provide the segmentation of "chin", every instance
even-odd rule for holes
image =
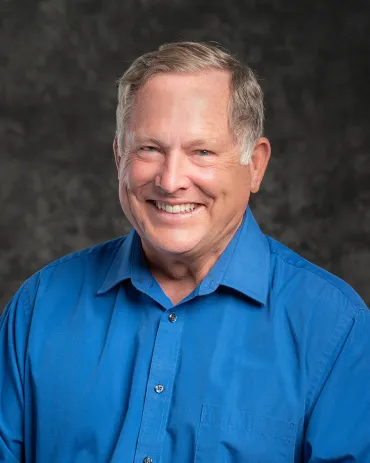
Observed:
[[[151,244],[155,248],[160,252],[174,255],[178,254],[178,255],[187,253],[192,251],[196,247],[200,240],[194,240],[194,238],[190,240],[176,239],[165,239],[158,237],[155,239],[150,240]]]

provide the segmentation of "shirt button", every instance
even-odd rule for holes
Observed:
[[[177,317],[175,313],[170,313],[168,317],[169,321],[171,322],[175,322],[177,319]]]
[[[145,457],[143,461],[143,463],[153,463],[153,462],[152,458],[148,457]]]
[[[164,386],[160,384],[159,384],[154,387],[156,388],[154,388],[157,393],[159,393],[163,392],[164,388]]]

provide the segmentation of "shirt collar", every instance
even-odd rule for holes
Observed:
[[[133,228],[128,235],[123,239],[114,257],[111,265],[107,273],[105,280],[100,288],[97,293],[99,295],[104,293],[108,291],[118,284],[127,279],[131,279],[131,263],[135,242],[135,238],[136,232]]]
[[[258,226],[248,206],[242,223],[234,237],[200,286],[198,295],[203,295],[215,290],[218,285],[227,286],[240,292],[260,303],[265,304],[267,299],[270,264],[270,249],[267,239]],[[121,282],[127,279],[134,279],[149,285],[153,281],[149,271],[146,267],[139,236],[133,228],[119,247],[103,284],[97,294],[103,294]]]
[[[235,242],[229,262],[220,282],[220,284],[229,287],[242,293],[260,303],[266,305],[269,287],[270,261],[270,248],[267,237],[261,231],[249,207],[248,207],[238,233],[233,239]]]

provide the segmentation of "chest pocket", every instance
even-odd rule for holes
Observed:
[[[228,407],[211,405],[203,405],[200,425],[198,432],[194,463],[239,463],[243,462],[254,463],[282,463],[294,461],[294,451],[296,428],[294,423],[289,422],[267,416],[263,416],[246,410],[229,409]]]

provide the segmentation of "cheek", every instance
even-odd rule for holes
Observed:
[[[153,165],[149,165],[148,163],[141,162],[137,160],[134,160],[127,163],[122,167],[120,175],[120,180],[122,185],[130,191],[134,191],[154,180],[156,171]]]
[[[201,173],[197,177],[197,182],[204,192],[208,195],[215,198],[221,198],[229,195],[231,191],[235,190],[235,179],[234,175],[231,170],[226,169],[214,168],[208,168],[202,169]]]
[[[215,204],[217,208],[227,206],[230,210],[235,212],[244,210],[249,201],[250,189],[250,181],[249,174],[245,169],[239,170],[230,166],[230,169],[226,169],[221,171],[213,171],[208,173],[208,175],[203,177],[204,191],[207,191],[209,195],[213,196],[215,200]]]

